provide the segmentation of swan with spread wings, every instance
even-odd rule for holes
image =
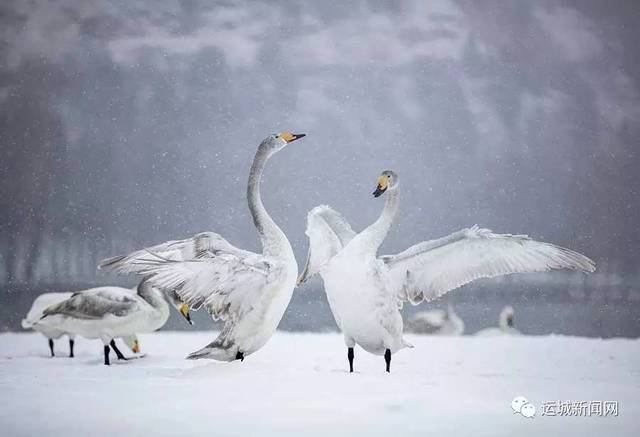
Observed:
[[[306,135],[286,132],[267,136],[259,146],[250,171],[247,192],[248,206],[263,247],[262,253],[255,253],[237,248],[216,233],[204,232],[184,240],[171,241],[126,255],[104,260],[100,268],[109,268],[121,273],[134,273],[142,275],[159,288],[175,290],[179,297],[194,310],[204,307],[212,316],[214,320],[224,320],[223,329],[216,339],[203,348],[190,354],[189,359],[209,358],[221,361],[241,360],[262,347],[274,333],[288,305],[295,287],[298,268],[290,243],[283,232],[268,214],[261,200],[260,187],[263,170],[268,159],[289,144]]]
[[[350,372],[353,372],[354,348],[356,344],[371,353],[385,356],[386,372],[390,371],[391,355],[403,348],[412,346],[402,338],[403,324],[400,309],[404,300],[414,304],[435,299],[473,280],[515,273],[538,272],[556,269],[566,269],[593,272],[595,268],[593,261],[579,253],[551,244],[533,240],[524,235],[495,234],[488,230],[474,226],[436,240],[421,242],[396,255],[377,256],[377,251],[387,234],[399,208],[399,177],[392,171],[384,171],[378,179],[374,196],[379,197],[387,193],[385,206],[379,218],[362,232],[356,234],[342,215],[327,206],[318,206],[309,212],[306,233],[310,241],[307,263],[298,280],[299,285],[315,274],[320,274],[335,321],[343,333],[348,352]]]

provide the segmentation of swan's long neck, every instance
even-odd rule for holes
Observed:
[[[263,249],[263,253],[266,255],[282,256],[283,250],[292,253],[292,250],[288,240],[283,232],[277,225],[266,211],[262,201],[260,191],[262,175],[265,165],[268,160],[275,152],[267,148],[259,147],[254,159],[249,176],[247,192],[248,204],[253,220],[255,226],[261,238]]]
[[[367,249],[372,251],[375,253],[386,237],[394,220],[399,208],[399,191],[397,188],[388,192],[384,208],[378,219],[366,229],[362,232],[366,234],[366,243]]]
[[[169,309],[168,304],[160,291],[153,287],[146,281],[142,281],[138,286],[137,290],[137,294],[148,303],[155,309],[163,313],[166,312],[168,315]]]

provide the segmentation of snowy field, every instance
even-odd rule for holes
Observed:
[[[393,356],[391,375],[384,372],[384,360],[356,348],[355,374],[347,373],[346,349],[339,334],[300,334],[278,333],[263,349],[242,362],[186,361],[183,356],[207,343],[214,334],[206,332],[190,333],[164,332],[140,336],[146,358],[102,366],[101,343],[78,339],[75,360],[63,357],[67,352],[66,339],[55,343],[60,358],[49,359],[46,340],[38,334],[0,334],[0,427],[3,436],[143,435],[148,436],[235,435],[401,436],[414,435],[535,436],[640,435],[640,340],[619,339],[603,340],[567,337],[529,337],[453,338],[406,336],[416,346]],[[540,417],[541,403],[557,400],[587,401],[608,400],[619,401],[618,417]],[[530,420],[511,411],[510,403],[516,395],[525,395],[538,409],[538,415]]]

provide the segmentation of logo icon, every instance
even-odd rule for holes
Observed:
[[[523,396],[516,396],[511,403],[511,407],[513,411],[513,414],[520,414],[526,418],[533,418],[536,413],[536,407],[531,403]]]

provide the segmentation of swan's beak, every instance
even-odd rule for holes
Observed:
[[[388,179],[386,176],[380,176],[378,179],[377,186],[376,190],[373,192],[373,196],[377,198],[381,196],[387,189],[389,184]]]
[[[187,304],[182,304],[179,310],[180,312],[190,325],[193,325],[193,323],[190,316],[189,307]]]
[[[139,353],[140,351],[140,345],[138,340],[134,340],[134,342],[132,350],[133,353]]]
[[[294,134],[287,132],[280,134],[280,137],[288,143],[290,143],[299,139],[306,136],[306,134]]]

